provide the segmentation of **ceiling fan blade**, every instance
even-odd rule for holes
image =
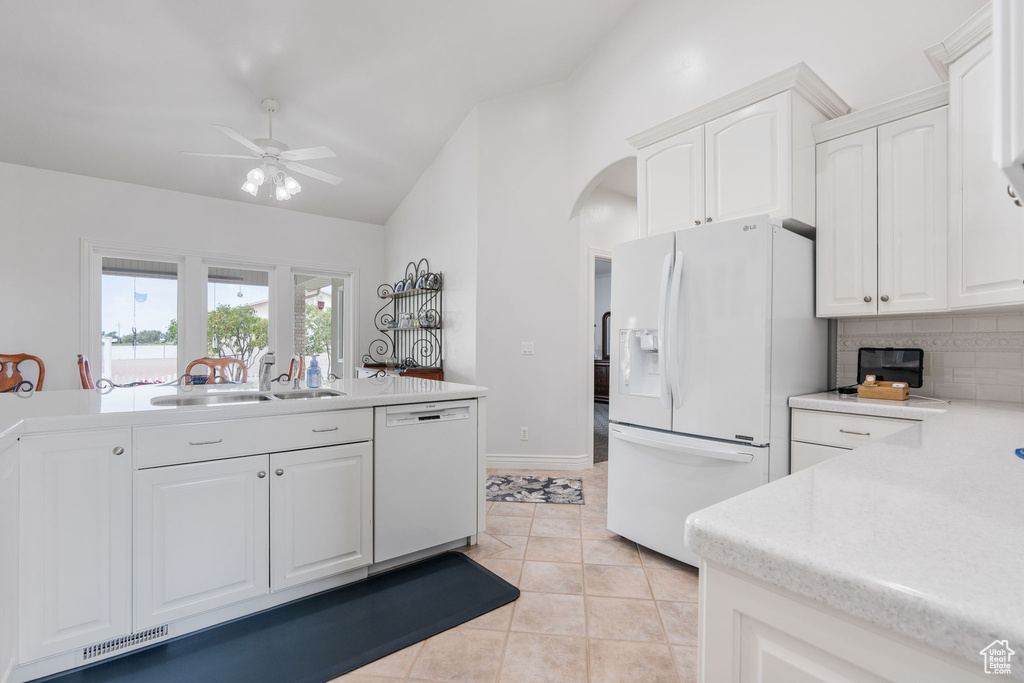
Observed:
[[[292,162],[284,162],[284,166],[290,170],[333,185],[336,185],[342,182],[343,178],[304,165]]]
[[[248,148],[256,155],[261,158],[265,152],[263,149],[236,131],[226,126],[215,124],[211,124],[216,128],[226,135]]]
[[[191,152],[183,151],[182,154],[188,155],[212,157],[253,160],[255,158],[251,155],[242,155],[222,154]]]
[[[288,161],[295,161],[310,160],[337,157],[336,152],[325,146],[312,147],[286,151],[281,154],[281,159]]]

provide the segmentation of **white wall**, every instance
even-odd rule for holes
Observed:
[[[594,336],[594,359],[602,359],[602,334],[603,330],[602,323],[603,317],[606,312],[610,312],[611,298],[611,274],[595,276],[594,287],[594,309],[593,314]]]
[[[80,255],[82,238],[117,243],[126,247],[184,248],[272,264],[287,261],[332,268],[353,267],[360,269],[359,351],[369,342],[372,326],[371,307],[376,301],[375,288],[382,275],[383,234],[381,226],[51,171],[0,163],[0,243],[5,253],[0,276],[0,352],[28,352],[42,357],[46,365],[45,389],[80,389],[77,366],[80,341]],[[331,191],[325,185],[307,191]],[[50,293],[41,302],[40,289]]]
[[[569,208],[599,170],[635,152],[625,138],[804,60],[856,110],[939,83],[938,77],[924,56],[921,49],[934,45],[984,5],[987,0],[865,0],[853,3],[843,0],[752,2],[748,0],[641,0],[569,79],[569,192],[565,201]]]
[[[384,269],[386,282],[396,282],[401,276],[408,262],[427,258],[432,268],[444,273],[443,312],[444,358],[445,380],[455,382],[476,383],[477,251],[478,190],[477,186],[478,116],[474,108],[386,223],[384,234]]]

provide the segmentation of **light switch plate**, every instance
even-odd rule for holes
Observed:
[[[534,355],[534,342],[521,342],[521,351],[522,355]]]

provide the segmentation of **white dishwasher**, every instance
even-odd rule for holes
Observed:
[[[469,400],[377,407],[374,414],[374,562],[378,563],[472,535],[477,533],[478,478],[477,401]]]

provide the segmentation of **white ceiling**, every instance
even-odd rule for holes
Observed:
[[[0,32],[0,161],[376,223],[385,221],[470,110],[477,102],[567,78],[637,0],[257,0],[241,1],[3,0]],[[208,124],[227,124],[249,138],[266,137],[267,120],[259,102],[267,96],[278,98],[282,110],[275,116],[274,137],[294,148],[327,144],[339,157],[306,163],[345,178],[336,188],[302,176],[303,193],[284,204],[265,197],[251,198],[239,189],[252,163],[242,160],[189,157],[178,153],[185,150],[245,154],[245,150]]]

